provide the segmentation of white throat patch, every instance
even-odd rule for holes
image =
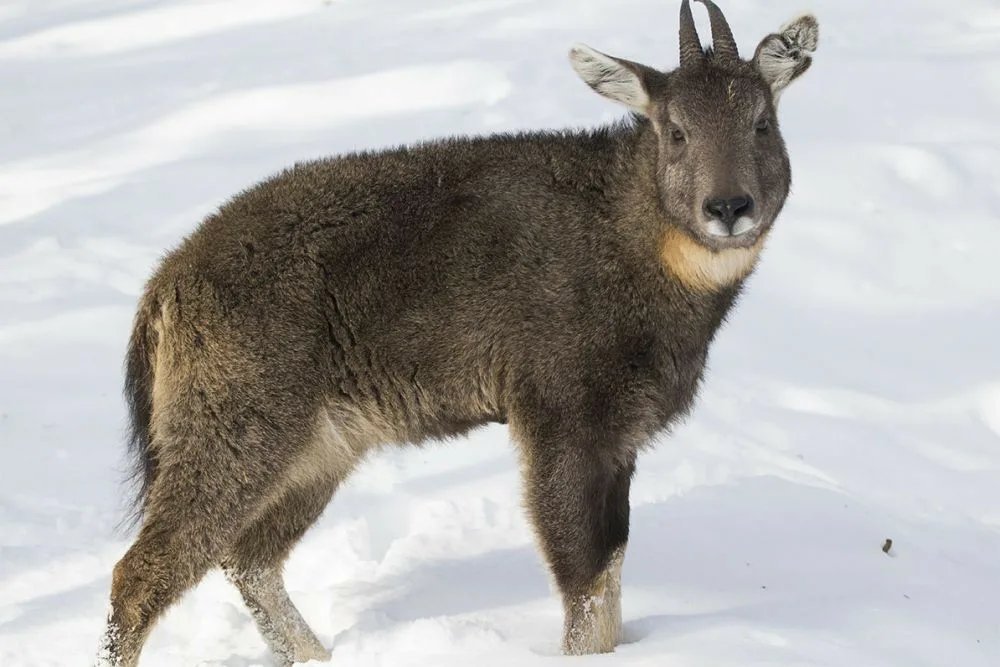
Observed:
[[[765,239],[764,234],[751,246],[744,248],[733,248],[716,251],[706,247],[675,227],[670,227],[664,237],[661,248],[661,260],[669,272],[676,277],[688,288],[700,292],[712,292],[731,285],[746,277],[754,269]]]

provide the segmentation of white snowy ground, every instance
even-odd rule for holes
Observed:
[[[812,71],[786,93],[780,112],[795,171],[795,188],[757,275],[714,348],[701,402],[686,426],[642,458],[633,492],[632,536],[624,572],[625,643],[613,656],[558,658],[560,613],[521,513],[515,462],[504,428],[488,428],[449,446],[388,453],[370,461],[339,495],[286,568],[293,596],[341,665],[565,665],[1000,666],[1000,9],[995,0],[809,1],[723,0],[744,53],[791,15],[811,8],[820,18],[823,39]],[[135,299],[157,259],[227,196],[298,159],[451,134],[598,124],[620,113],[574,78],[565,51],[577,39],[625,57],[670,67],[677,61],[675,0],[186,0],[5,0],[0,7],[0,665],[80,665],[91,660],[103,620],[111,568],[129,541],[113,528],[120,517],[123,408],[119,397],[121,357]],[[146,665],[257,665],[270,661],[233,589],[213,574],[156,628],[144,656]],[[891,558],[880,551],[886,537],[895,540]]]

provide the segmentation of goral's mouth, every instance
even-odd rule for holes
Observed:
[[[701,235],[706,245],[715,249],[736,248],[752,246],[760,236],[763,226],[758,220],[748,217],[741,217],[731,224],[713,218],[703,222],[700,226]]]

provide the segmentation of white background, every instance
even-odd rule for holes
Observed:
[[[623,573],[626,644],[614,655],[575,660],[557,657],[562,618],[521,511],[515,456],[502,426],[477,431],[468,441],[379,455],[352,478],[291,558],[286,571],[293,596],[339,665],[566,665],[996,667],[1000,660],[1000,8],[995,0],[814,0],[808,3],[723,0],[744,55],[767,33],[804,9],[820,18],[821,38],[813,69],[785,93],[780,112],[794,170],[794,189],[757,273],[713,350],[701,401],[686,425],[641,459],[633,491],[632,537]],[[159,258],[227,197],[296,160],[453,134],[599,124],[623,113],[576,80],[565,55],[574,41],[663,68],[676,65],[677,2],[662,0],[208,0],[5,0],[0,6],[0,665],[87,665],[103,624],[111,569],[130,541],[113,528],[122,515],[123,414],[120,363],[136,297]],[[270,665],[266,650],[236,594],[216,573],[175,607],[152,634],[143,664]],[[695,8],[703,37],[709,34],[704,10]],[[886,537],[895,540],[892,557],[880,551]]]

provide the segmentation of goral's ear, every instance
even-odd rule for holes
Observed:
[[[818,41],[818,21],[811,15],[804,15],[784,25],[778,33],[769,35],[763,39],[757,48],[753,61],[765,80],[769,84],[776,100],[787,85],[806,71],[812,63],[811,54],[815,51]]]
[[[573,68],[586,83],[602,96],[625,105],[634,111],[649,116],[650,88],[653,80],[659,73],[649,67],[602,53],[582,44],[577,44],[571,50],[569,56]]]

